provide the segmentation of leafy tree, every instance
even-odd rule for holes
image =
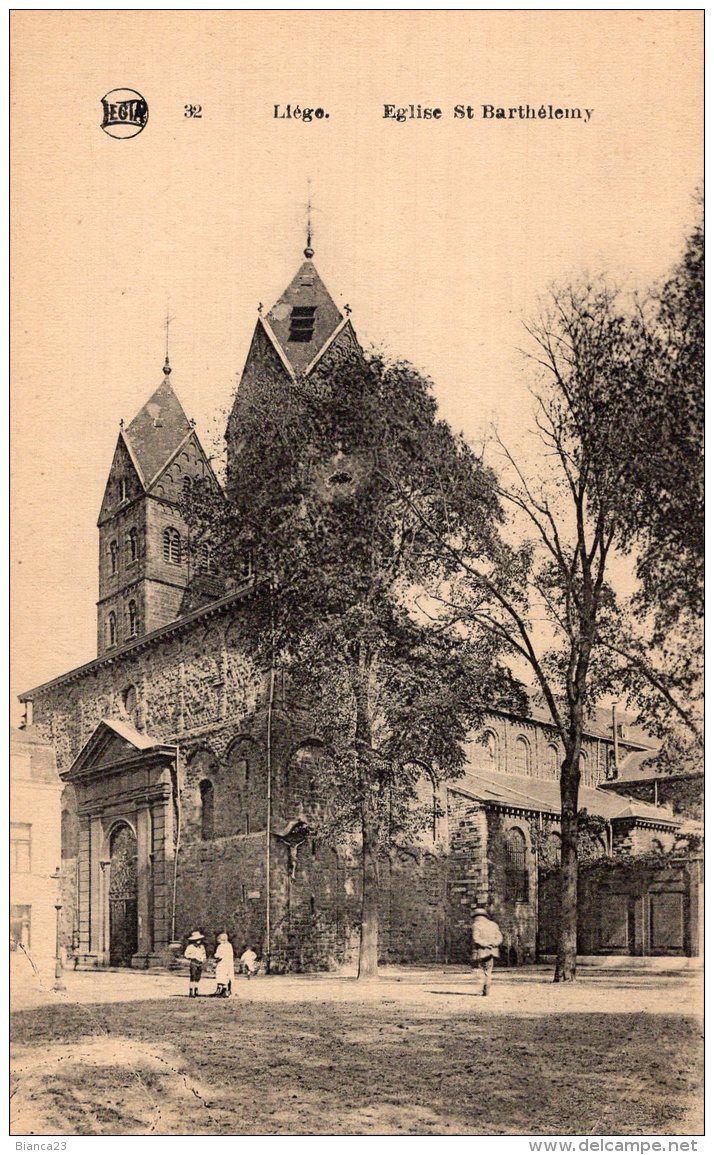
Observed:
[[[560,921],[555,980],[575,979],[576,959],[580,755],[587,716],[604,693],[615,692],[647,666],[647,685],[685,718],[687,711],[675,697],[676,687],[666,671],[655,670],[615,595],[611,580],[612,562],[632,549],[635,503],[628,494],[646,474],[652,439],[669,435],[651,421],[652,336],[640,318],[622,308],[619,298],[602,281],[554,291],[540,319],[529,328],[539,372],[535,418],[541,451],[532,477],[499,440],[505,464],[501,495],[515,514],[502,542],[496,565],[487,566],[471,555],[468,540],[454,536],[414,499],[411,508],[440,550],[461,568],[462,581],[453,583],[447,603],[441,589],[431,591],[445,614],[457,611],[481,632],[490,631],[514,658],[529,667],[541,700],[546,704],[565,750],[560,772],[561,812]],[[658,467],[663,475],[668,445],[658,443]],[[652,480],[653,494],[662,478]]]
[[[476,641],[452,622],[435,621],[414,609],[416,593],[425,581],[444,582],[455,563],[436,549],[411,508],[413,503],[451,533],[468,524],[473,551],[486,564],[497,543],[496,528],[501,512],[492,474],[437,416],[430,385],[409,366],[365,359],[360,353],[335,368],[290,383],[266,374],[243,398],[237,419],[241,442],[229,476],[226,500],[216,500],[205,490],[188,512],[196,530],[211,538],[221,572],[240,578],[246,551],[252,551],[256,578],[251,614],[257,640],[266,663],[289,672],[295,695],[310,711],[333,757],[329,790],[324,782],[322,820],[331,837],[354,831],[360,834],[362,865],[360,977],[375,975],[378,958],[379,857],[395,836],[412,834],[417,820],[427,818],[418,805],[420,778],[437,783],[462,772],[466,732],[480,724],[482,705],[516,694],[512,678],[497,664],[501,641],[493,635]]]
[[[627,516],[630,547],[635,551],[638,588],[619,639],[612,638],[613,650],[623,665],[623,684],[639,705],[642,719],[659,735],[700,750],[703,745],[701,708],[703,665],[704,543],[704,485],[703,454],[704,404],[704,262],[703,229],[699,223],[688,240],[683,257],[669,279],[640,306],[632,323],[639,347],[641,381],[637,381],[635,397],[630,390],[612,399],[620,411],[623,436],[618,450],[625,463],[622,484],[622,505]]]

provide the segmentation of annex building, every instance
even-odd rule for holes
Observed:
[[[278,679],[271,724],[272,754],[268,779],[265,678],[254,662],[244,609],[254,581],[248,557],[242,577],[228,585],[215,574],[208,545],[194,545],[181,509],[184,496],[198,478],[218,487],[209,461],[174,391],[168,357],[158,386],[130,424],[120,429],[99,516],[99,585],[96,658],[26,693],[25,739],[51,746],[62,781],[62,866],[66,944],[83,967],[167,965],[181,939],[198,926],[210,937],[225,929],[237,946],[250,941],[276,970],[333,967],[353,959],[358,939],[361,869],[350,850],[322,843],[310,809],[311,765],[326,756],[307,714],[290,703]],[[440,792],[431,829],[412,847],[395,850],[381,863],[381,957],[386,961],[456,961],[468,959],[471,910],[488,901],[504,931],[506,962],[524,963],[552,949],[557,916],[547,878],[557,855],[560,751],[553,726],[535,705],[526,719],[495,710],[469,748],[467,773]],[[271,311],[259,315],[227,429],[228,471],[239,468],[240,412],[258,375],[273,374],[290,380],[339,363],[360,348],[349,314],[338,308],[320,279],[309,248],[295,276]],[[581,937],[586,953],[685,954],[696,952],[696,889],[689,861],[675,868],[607,879],[587,898]],[[630,759],[646,760],[656,749],[643,733],[597,712],[584,742],[581,805],[603,821],[590,853],[605,860],[622,849],[634,855],[675,845],[683,818],[658,800],[605,788],[622,777]]]

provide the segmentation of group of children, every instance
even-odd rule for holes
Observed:
[[[228,998],[232,993],[233,980],[235,976],[234,950],[226,933],[220,933],[217,938],[217,944],[214,956],[216,963],[216,989],[211,996]],[[198,997],[198,986],[201,980],[203,967],[207,960],[204,935],[199,931],[194,931],[189,937],[184,956],[189,962],[189,997]],[[259,964],[257,955],[249,945],[245,945],[238,961],[249,978],[257,973]]]

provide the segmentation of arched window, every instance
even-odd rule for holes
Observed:
[[[212,781],[205,779],[200,782],[199,787],[201,806],[201,835],[202,839],[207,840],[212,839],[214,835],[214,787]]]
[[[127,611],[128,616],[129,636],[132,637],[136,635],[137,629],[137,608],[134,600],[129,600]]]
[[[488,730],[485,734],[485,743],[486,757],[493,769],[497,769],[499,760],[499,750],[498,737],[494,731]]]
[[[555,743],[548,744],[548,776],[555,778],[559,776],[561,759],[558,747]]]
[[[128,498],[128,493],[127,480],[125,476],[121,476],[119,479],[119,496],[120,502],[125,502]]]
[[[579,766],[581,782],[584,785],[590,785],[589,762],[588,756],[585,751],[581,750],[579,756]]]
[[[531,751],[529,741],[523,736],[519,735],[515,742],[514,753],[514,773],[518,775],[527,776],[531,775]]]
[[[116,540],[112,540],[109,547],[111,573],[116,574],[118,570],[118,562],[119,548]]]
[[[193,480],[189,475],[185,475],[182,482],[183,496],[185,499],[190,498],[192,489]]]
[[[138,558],[138,533],[136,528],[131,528],[128,533],[127,538],[127,545],[128,559],[129,563],[136,561]]]
[[[135,686],[131,684],[122,691],[122,702],[125,710],[129,717],[133,717],[137,704],[137,692]]]
[[[507,898],[514,902],[528,902],[529,894],[529,881],[526,854],[527,849],[525,836],[519,828],[514,827],[506,834],[506,856],[505,871],[506,893]]]
[[[171,564],[177,565],[181,564],[181,541],[179,531],[172,527],[168,527],[164,530],[163,537],[163,559]]]
[[[108,616],[106,624],[106,642],[107,646],[115,646],[117,642],[117,632],[116,615],[112,610]]]
[[[198,567],[200,572],[211,573],[215,573],[215,566],[213,561],[211,545],[208,543],[202,543],[199,550],[199,563]]]

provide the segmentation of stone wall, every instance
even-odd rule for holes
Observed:
[[[446,916],[448,885],[446,856],[440,851],[426,851],[420,848],[396,850],[380,861],[380,935],[379,952],[381,961],[395,963],[438,963],[446,961],[447,949]]]
[[[471,925],[474,908],[489,902],[488,837],[486,813],[482,805],[455,790],[448,792],[448,808],[447,815],[450,845],[448,865],[446,933],[445,951],[448,962],[469,961],[471,953]]]
[[[504,936],[500,955],[505,965],[518,965],[535,961],[538,918],[538,880],[537,863],[529,818],[490,811],[488,815],[489,883],[490,909]],[[516,845],[523,847],[523,871],[525,876],[520,891],[509,858],[507,841],[515,835]]]

